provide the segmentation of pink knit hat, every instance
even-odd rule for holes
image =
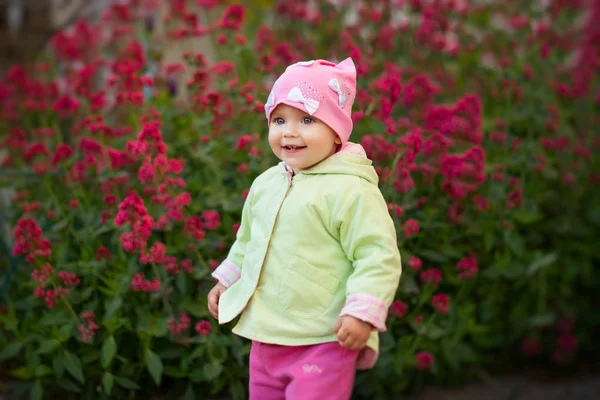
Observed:
[[[274,84],[265,106],[266,118],[270,120],[270,115],[276,106],[283,103],[306,112],[324,122],[335,131],[342,140],[342,144],[346,144],[351,134],[353,125],[351,117],[351,109],[356,93],[356,72],[355,65],[350,57],[337,64],[324,60],[316,60],[300,62],[290,65]]]

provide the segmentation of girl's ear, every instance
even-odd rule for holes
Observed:
[[[334,143],[339,145],[343,142],[341,142],[341,138],[340,137],[336,135],[335,140],[334,138]]]

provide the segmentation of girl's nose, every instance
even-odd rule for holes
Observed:
[[[297,133],[292,129],[286,129],[283,134],[283,137],[296,137],[297,135]]]

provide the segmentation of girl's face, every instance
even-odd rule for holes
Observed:
[[[306,112],[285,104],[280,104],[271,113],[269,124],[269,143],[274,154],[292,168],[295,174],[302,170],[312,167],[335,153],[338,145],[341,144],[341,140],[335,132],[325,123],[311,116]]]

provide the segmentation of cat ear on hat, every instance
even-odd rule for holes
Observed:
[[[336,68],[340,69],[340,70],[352,72],[356,73],[356,68],[354,63],[350,56],[344,60],[336,65]]]

